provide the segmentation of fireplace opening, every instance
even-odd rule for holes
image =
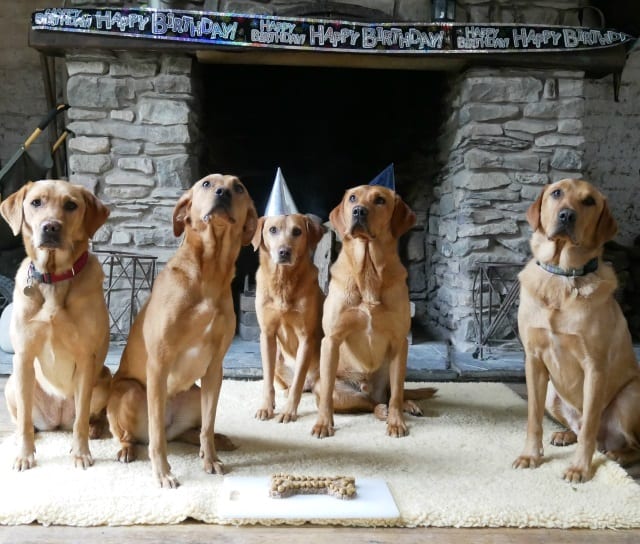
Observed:
[[[442,118],[446,78],[440,72],[371,69],[229,65],[225,64],[200,64],[200,125],[204,146],[202,152],[202,175],[212,172],[234,173],[245,183],[255,203],[259,215],[263,214],[278,166],[282,172],[300,212],[315,214],[325,221],[349,187],[367,183],[390,164],[394,163],[396,190],[412,207],[419,206],[426,212],[433,181],[437,137]],[[250,246],[242,250],[237,266],[234,294],[236,298],[248,279],[252,283],[258,264],[258,257]]]

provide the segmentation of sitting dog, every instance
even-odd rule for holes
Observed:
[[[206,472],[223,474],[223,466],[218,457],[214,440],[214,423],[223,374],[223,359],[232,341],[236,326],[231,287],[235,271],[235,263],[242,245],[250,244],[257,225],[257,215],[252,199],[237,176],[213,174],[202,178],[178,200],[173,213],[173,229],[176,236],[184,235],[183,242],[156,279],[148,300],[135,319],[112,386],[107,411],[111,431],[121,444],[117,459],[123,462],[135,460],[135,443],[148,443],[153,475],[161,487],[174,488],[180,484],[171,471],[167,458],[167,441],[181,437],[191,441],[194,431],[199,431],[200,454]],[[201,388],[194,384],[201,380]]]
[[[23,471],[35,466],[34,430],[73,429],[71,454],[77,467],[87,468],[93,464],[88,439],[100,436],[106,422],[104,413],[112,374],[104,365],[109,343],[109,319],[103,292],[103,271],[97,258],[89,253],[89,240],[105,222],[109,214],[107,207],[85,188],[59,180],[42,180],[28,183],[0,204],[0,212],[16,235],[21,232],[27,255],[16,274],[10,335],[14,349],[13,372],[6,385],[5,393],[9,411],[17,426],[18,454],[13,466],[16,470]]]
[[[318,271],[312,260],[312,254],[326,230],[322,225],[304,215],[296,214],[261,217],[252,243],[255,249],[260,251],[260,264],[256,274],[256,312],[261,332],[260,343],[263,371],[263,402],[256,414],[257,419],[266,420],[274,417],[275,402],[274,379],[288,391],[287,404],[277,420],[285,423],[297,420],[297,410],[303,389],[311,390],[317,379],[321,335],[321,312],[324,297],[318,283]]]
[[[330,221],[342,239],[341,251],[332,267],[328,293],[324,304],[322,321],[324,336],[321,343],[320,384],[316,389],[318,405],[318,417],[311,434],[321,439],[334,434],[333,412],[375,412],[378,417],[387,421],[387,435],[401,437],[409,434],[402,410],[421,416],[421,409],[410,400],[405,400],[404,383],[406,371],[410,325],[410,304],[407,283],[407,272],[400,259],[397,240],[415,224],[415,214],[393,190],[377,185],[364,185],[347,190],[340,204],[330,213]],[[435,393],[433,388],[415,392],[416,398],[427,398]]]
[[[583,482],[592,478],[592,460],[596,447],[624,465],[640,461],[640,373],[626,321],[614,297],[617,281],[613,268],[602,261],[603,244],[614,237],[618,229],[604,196],[585,180],[564,179],[546,187],[527,212],[527,219],[533,230],[530,242],[533,258],[519,274],[521,289],[518,317],[519,331],[524,346],[528,404],[527,436],[524,450],[514,463],[515,468],[537,467],[543,459],[542,422],[545,407],[554,418],[568,429],[552,436],[552,444],[559,445],[578,444],[571,464],[563,476],[568,482]]]

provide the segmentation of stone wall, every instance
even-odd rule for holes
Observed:
[[[417,314],[422,315],[430,330],[439,337],[450,339],[459,350],[472,347],[477,332],[473,314],[473,273],[480,261],[523,263],[528,257],[528,238],[530,233],[525,216],[526,209],[539,193],[542,185],[552,180],[581,174],[584,157],[583,119],[584,115],[583,76],[581,72],[546,72],[474,69],[460,76],[453,84],[449,98],[451,113],[441,135],[439,148],[443,166],[437,178],[435,193],[436,199],[429,212],[426,262],[429,269],[425,303],[418,306]]]
[[[70,53],[66,60],[68,74],[67,99],[70,106],[68,128],[76,134],[68,143],[70,181],[87,186],[110,205],[111,215],[107,225],[98,231],[94,239],[94,248],[127,251],[156,255],[161,263],[166,262],[178,242],[172,232],[172,212],[178,197],[197,179],[198,139],[196,96],[191,76],[192,62],[191,57],[148,54],[138,56],[125,53],[104,54]]]
[[[608,197],[618,222],[619,232],[616,240],[623,245],[640,245],[640,145],[640,48],[636,47],[630,56],[622,74],[619,102],[614,101],[613,76],[585,82],[585,124],[584,129],[586,149],[584,172],[587,178],[599,186]]]

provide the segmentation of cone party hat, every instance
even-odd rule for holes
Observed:
[[[276,175],[270,195],[265,209],[264,216],[290,215],[291,214],[299,213],[285,180],[280,167],[278,167]]]
[[[395,191],[395,184],[394,167],[393,163],[391,163],[371,181],[370,180],[369,185],[380,185]]]

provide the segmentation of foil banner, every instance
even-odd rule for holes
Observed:
[[[355,53],[422,54],[433,52],[460,53],[472,53],[534,51],[546,52],[569,51],[608,47],[632,43],[636,38],[625,33],[613,30],[551,25],[539,25],[397,22],[385,23],[362,22],[180,10],[130,9],[91,9],[49,8],[36,11],[32,14],[32,30],[65,32],[194,43],[213,46],[268,48],[290,50],[329,51]]]

